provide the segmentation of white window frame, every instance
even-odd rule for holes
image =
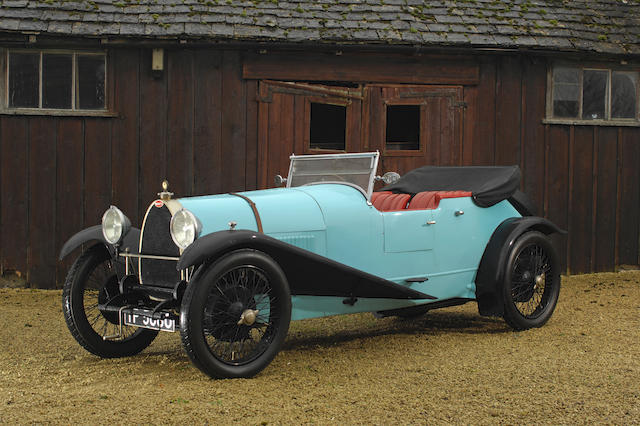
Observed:
[[[109,79],[108,54],[106,50],[80,50],[58,49],[31,49],[21,48],[13,49],[9,48],[0,53],[0,72],[4,80],[2,86],[0,114],[7,115],[44,115],[67,116],[117,116],[110,111],[108,84]],[[42,78],[43,54],[60,54],[71,55],[72,59],[72,67],[71,108],[46,108],[42,106],[43,99],[42,96],[43,86]],[[10,53],[18,53],[39,54],[38,97],[38,107],[9,107],[10,67]],[[105,103],[104,108],[98,109],[83,109],[77,108],[77,88],[78,84],[77,73],[77,59],[78,55],[87,56],[104,56],[105,76],[104,86],[105,96]]]
[[[551,124],[587,125],[600,126],[623,126],[640,127],[640,68],[634,67],[631,68],[599,66],[590,64],[586,65],[571,63],[558,62],[551,65],[548,70],[547,75],[546,106],[546,116],[542,123]],[[553,117],[553,109],[554,91],[553,72],[556,67],[574,68],[580,71],[578,83],[579,87],[578,110],[578,117],[573,118],[565,117]],[[611,118],[612,76],[613,72],[619,72],[636,73],[638,77],[636,85],[636,118]],[[607,90],[605,102],[605,119],[582,119],[583,107],[583,81],[584,71],[607,71]]]

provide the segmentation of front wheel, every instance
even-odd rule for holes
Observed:
[[[528,232],[519,237],[510,253],[504,277],[503,288],[504,318],[507,323],[516,330],[523,330],[544,325],[550,318],[555,308],[559,296],[560,284],[559,261],[556,253],[547,236],[538,232]]]
[[[118,279],[115,270],[115,266],[107,249],[101,245],[95,245],[86,251],[78,258],[69,271],[63,289],[63,308],[65,320],[71,333],[78,343],[88,351],[103,358],[110,358],[130,356],[138,353],[150,345],[157,335],[157,331],[125,326],[120,334],[120,322],[117,313],[99,310],[99,306],[118,294]]]
[[[278,353],[287,333],[291,316],[291,298],[286,276],[276,262],[264,253],[253,250],[239,250],[229,254],[197,274],[187,287],[181,306],[181,336],[184,348],[192,362],[202,371],[213,378],[223,378],[252,377],[265,368]]]

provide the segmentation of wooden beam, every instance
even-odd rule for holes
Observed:
[[[418,57],[420,58],[399,56],[391,58],[387,55],[337,56],[323,55],[251,55],[246,57],[243,66],[243,79],[267,79],[291,81],[332,81],[380,83],[477,85],[480,80],[478,62],[467,59]]]

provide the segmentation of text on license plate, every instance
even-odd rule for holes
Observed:
[[[141,327],[155,330],[175,332],[175,319],[167,316],[163,318],[153,318],[150,312],[139,310],[135,310],[132,312],[123,312],[124,320],[124,324],[127,325]]]

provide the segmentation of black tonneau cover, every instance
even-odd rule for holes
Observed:
[[[508,166],[486,167],[479,166],[459,167],[447,167],[425,166],[408,172],[395,183],[387,186],[383,190],[398,193],[405,193],[414,194],[425,191],[471,191],[474,202],[479,206],[488,207],[512,196],[519,187],[520,177],[520,170],[518,166]]]

